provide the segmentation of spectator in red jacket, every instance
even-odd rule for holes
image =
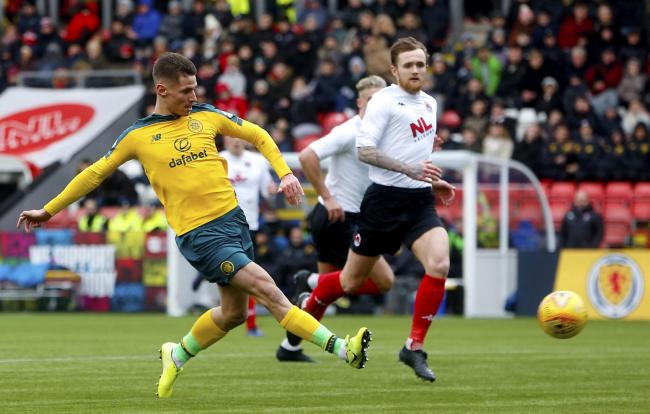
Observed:
[[[566,49],[571,48],[577,45],[580,38],[584,36],[589,37],[592,33],[594,29],[594,25],[593,21],[588,14],[588,8],[586,4],[582,2],[577,2],[574,6],[572,15],[567,16],[561,25],[558,39],[559,47]]]
[[[219,109],[236,115],[240,117],[246,117],[248,110],[248,102],[244,98],[233,96],[228,86],[223,83],[217,83],[216,88],[216,93],[217,97],[215,101],[215,107]]]
[[[73,15],[67,27],[67,32],[65,37],[66,43],[84,43],[99,29],[100,23],[99,17],[86,5],[81,5],[79,10]]]

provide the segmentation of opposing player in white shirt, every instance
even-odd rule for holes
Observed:
[[[236,138],[224,136],[224,150],[219,153],[228,163],[228,176],[235,189],[236,195],[239,203],[244,212],[251,231],[256,233],[259,229],[259,216],[260,196],[266,199],[274,192],[276,187],[269,171],[269,164],[261,154],[247,150],[243,140]]]
[[[344,291],[355,291],[363,285],[382,254],[394,254],[403,243],[411,249],[426,271],[416,295],[411,332],[399,354],[399,360],[413,368],[417,377],[434,382],[436,378],[426,363],[427,355],[423,350],[425,336],[442,300],[449,267],[449,245],[447,233],[437,215],[434,204],[434,193],[447,205],[454,199],[454,187],[440,179],[442,171],[429,160],[434,145],[436,129],[436,100],[421,91],[424,80],[427,58],[426,46],[413,38],[400,38],[391,48],[391,71],[398,83],[377,92],[369,103],[356,142],[359,160],[370,165],[369,176],[372,182],[363,198],[357,227],[343,271],[320,277],[319,284],[333,284],[325,278],[338,278]],[[312,294],[305,309],[316,296]]]
[[[314,300],[304,309],[320,321],[329,304],[345,294],[379,294],[387,291],[393,286],[394,276],[387,262],[382,257],[377,261],[365,284],[354,291],[343,290],[338,277],[327,277],[332,271],[338,274],[345,264],[350,244],[353,237],[363,195],[370,183],[368,176],[368,166],[357,159],[356,136],[365,113],[366,106],[376,92],[386,87],[386,82],[378,76],[370,76],[360,80],[356,86],[358,94],[357,105],[359,110],[358,114],[335,128],[327,135],[312,143],[300,153],[299,157],[304,173],[319,195],[318,202],[307,219],[318,255],[318,274],[314,274],[318,284],[314,293]],[[281,361],[312,362],[311,358],[304,354],[300,345],[301,339],[287,331],[287,337],[276,351],[276,358]],[[307,271],[301,271],[296,274],[297,290],[298,294],[310,290],[305,279],[311,274]],[[330,160],[327,176],[323,177],[320,160]],[[299,304],[300,300],[297,294],[294,301]]]
[[[260,196],[266,199],[277,190],[269,171],[269,164],[261,154],[246,150],[244,141],[234,137],[224,136],[224,150],[218,154],[228,162],[228,176],[234,188],[239,204],[245,215],[251,234],[251,239],[255,242],[255,234],[259,229],[259,216]],[[248,314],[246,322],[248,336],[261,336],[262,332],[256,324],[255,299],[250,295],[248,305]],[[194,283],[195,288],[201,282],[198,278]],[[202,274],[196,277],[202,279]]]

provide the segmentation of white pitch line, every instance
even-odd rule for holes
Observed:
[[[153,353],[148,355],[122,355],[106,356],[62,357],[27,358],[4,359],[0,359],[0,365],[5,364],[34,363],[74,362],[85,361],[122,361],[139,360],[143,361],[156,360],[158,359],[157,353]],[[255,357],[255,355],[240,353],[223,353],[219,354],[202,356],[202,359],[209,358],[233,358],[244,357],[248,358]]]

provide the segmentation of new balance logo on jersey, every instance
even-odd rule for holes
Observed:
[[[417,121],[417,123],[411,123],[410,126],[413,137],[415,138],[420,134],[425,134],[433,128],[432,124],[427,124],[424,118],[420,117]]]
[[[184,166],[198,159],[207,158],[207,151],[205,149],[197,153],[192,151],[188,153],[181,154],[180,158],[172,158],[169,163],[170,168],[173,168],[177,166]]]
[[[160,141],[161,137],[161,134],[156,134],[152,136],[152,138],[151,143]]]
[[[405,106],[405,104],[401,102],[398,102],[398,106]]]

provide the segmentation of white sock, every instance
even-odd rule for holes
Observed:
[[[338,355],[340,359],[347,362],[346,346],[344,344],[339,350],[339,351]]]
[[[316,288],[320,275],[317,273],[311,273],[307,280],[307,283],[308,285],[312,290]]]
[[[176,353],[176,347],[172,350],[171,355],[171,357],[173,361],[177,368],[181,368],[184,364],[185,362],[181,360],[175,355]],[[178,344],[177,347],[179,346]]]
[[[288,339],[285,338],[281,344],[280,346],[285,349],[289,351],[297,351],[302,349],[300,345],[296,345],[296,346],[290,344],[288,340]]]
[[[413,341],[410,337],[406,340],[405,345],[408,350],[412,350],[411,348]]]

